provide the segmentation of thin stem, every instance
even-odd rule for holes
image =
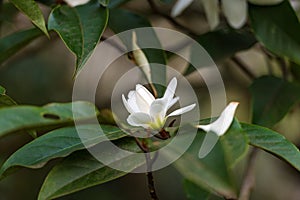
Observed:
[[[184,30],[189,34],[194,37],[197,37],[197,34],[195,33],[187,27],[186,27],[178,22],[173,18],[169,15],[164,13],[165,12],[160,11],[158,7],[156,5],[154,1],[155,0],[147,0],[153,12],[162,17],[166,19],[176,27]]]
[[[147,175],[148,188],[151,199],[152,200],[159,200],[158,195],[157,197],[156,190],[154,184],[154,179],[152,171],[152,167],[153,163],[156,159],[158,154],[155,154],[154,158],[152,159],[151,159],[148,146],[143,142],[142,142],[137,138],[135,136],[135,139],[137,144],[144,153],[146,161],[147,170],[146,177]]]
[[[250,198],[252,188],[253,189],[255,182],[255,163],[258,152],[258,150],[257,148],[253,148],[249,156],[247,166],[242,184],[240,191],[240,193],[239,200],[249,200]]]
[[[288,79],[288,72],[287,65],[284,59],[277,57],[277,60],[279,64],[282,74],[283,79],[286,80]]]
[[[252,80],[256,78],[256,76],[254,74],[242,60],[235,56],[234,56],[231,59],[247,76]]]

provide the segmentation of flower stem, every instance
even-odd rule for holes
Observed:
[[[151,199],[152,200],[159,200],[158,196],[157,195],[155,187],[153,174],[152,171],[152,165],[156,158],[157,158],[157,153],[153,159],[152,160],[149,151],[149,149],[146,143],[142,142],[137,138],[135,137],[136,142],[137,144],[144,153],[146,161],[147,170],[146,177],[147,175],[148,188]]]

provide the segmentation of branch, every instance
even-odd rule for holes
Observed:
[[[154,155],[156,156],[152,159],[151,159],[148,146],[143,142],[142,142],[137,138],[135,137],[136,142],[137,144],[144,153],[146,160],[147,170],[146,177],[147,175],[148,188],[151,199],[152,200],[159,200],[158,196],[157,196],[154,184],[154,180],[152,170],[152,165],[155,160],[156,160],[157,156],[157,154]]]
[[[252,80],[256,78],[255,74],[254,74],[242,60],[235,56],[234,56],[231,59],[247,76]]]
[[[258,149],[257,148],[253,148],[249,156],[247,166],[242,184],[240,191],[240,193],[239,200],[249,200],[250,198],[251,191],[254,186],[255,182],[255,163],[258,151]]]

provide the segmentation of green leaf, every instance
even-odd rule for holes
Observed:
[[[0,111],[0,137],[4,136],[4,135],[20,131],[28,130],[37,129],[48,127],[54,127],[69,124],[73,122],[75,116],[77,120],[86,120],[91,118],[95,116],[98,112],[93,104],[86,102],[75,102],[73,103],[53,103],[42,107],[30,106],[16,106],[1,108]]]
[[[238,161],[239,161],[247,154],[249,146],[248,145],[248,140],[247,136],[241,126],[239,122],[235,119],[225,135],[220,138],[220,141],[222,145],[227,163],[227,167],[233,168]]]
[[[106,8],[99,6],[98,1],[92,1],[88,3],[81,6],[74,7],[64,6],[58,6],[52,10],[48,20],[48,29],[56,31],[67,46],[77,57],[75,76],[88,60],[101,37],[102,34],[106,26],[108,18],[108,11]]]
[[[249,13],[251,21],[251,25],[254,30],[256,37],[267,49],[281,57],[286,57],[295,62],[300,64],[300,54],[297,52],[300,52],[300,25],[297,17],[294,11],[289,2],[286,0],[282,3],[274,6],[260,6],[250,5],[249,9]]]
[[[39,7],[37,3],[33,0],[10,0],[10,2],[14,4],[17,8],[27,16],[32,22],[34,24],[43,32],[49,37],[47,29],[45,25],[45,21],[42,12]]]
[[[248,49],[254,45],[256,41],[253,35],[249,31],[243,30],[221,29],[223,30],[218,30],[201,35],[196,39],[199,44],[207,51],[213,60],[213,61],[218,62],[223,61],[223,60],[232,56],[236,53],[240,51]],[[198,68],[200,68],[203,66],[209,66],[212,61],[205,56],[204,58],[199,57],[200,53],[192,46],[191,51],[191,59],[192,63],[197,63],[197,66],[190,65],[185,72],[184,75],[187,75],[193,72]]]
[[[39,30],[35,28],[27,30],[18,32],[17,32],[0,39],[0,63],[2,63],[17,52],[28,44],[33,40],[42,35],[42,32]]]
[[[72,152],[86,148],[86,146],[90,147],[104,141],[118,139],[127,135],[118,128],[113,126],[105,125],[100,126],[102,130],[101,132],[98,125],[87,124],[89,125],[80,125],[76,127],[68,127],[54,130],[36,139],[19,149],[13,154],[9,158],[3,165],[0,170],[0,179],[3,178],[17,167],[40,168],[44,166],[48,161],[52,159],[61,157],[65,157],[72,153]],[[81,132],[79,137],[78,132]]]
[[[205,135],[204,133],[199,131],[193,143],[188,150],[183,156],[174,163],[175,168],[184,176],[184,178],[212,192],[229,199],[236,198],[236,192],[229,177],[230,177],[225,157],[223,148],[221,143],[219,142],[215,145],[213,149],[205,158],[199,159],[198,154]],[[173,152],[171,151],[168,153],[173,153],[180,152],[175,148],[181,148],[179,147],[173,147]]]
[[[142,49],[146,56],[149,62],[151,67],[151,71],[152,81],[155,83],[159,83],[166,84],[166,56],[164,51],[160,49],[143,49],[144,46],[154,45],[157,47],[161,47],[160,42],[154,30],[150,32],[147,32],[147,36],[145,32],[137,30],[137,28],[148,27],[150,29],[151,25],[148,19],[126,10],[122,9],[111,9],[110,13],[111,13],[109,20],[109,26],[115,33],[119,33],[127,30],[136,29],[138,44]],[[129,38],[121,38],[126,46],[129,48],[131,47],[131,34]],[[158,96],[162,95],[164,91],[162,88],[157,88],[158,92]],[[161,67],[155,67],[150,63],[158,63],[164,65]],[[119,19],[127,20],[125,24],[124,21]],[[150,40],[151,44],[148,44]],[[147,40],[144,39],[147,38]]]
[[[174,0],[159,0],[162,2],[168,4],[170,4],[174,2]]]
[[[48,175],[45,180],[40,191],[38,199],[43,200],[51,199],[63,196],[89,187],[107,182],[128,174],[125,172],[116,170],[102,164],[86,151],[81,151],[79,152],[75,152],[53,168]],[[110,150],[109,149],[106,151],[99,151],[97,157],[108,157],[112,163],[118,166],[126,166],[127,170],[132,170],[141,165],[145,162],[145,159],[141,157],[143,159],[131,159],[130,157],[122,158],[124,156],[116,154],[112,157]],[[123,139],[119,140],[115,143],[121,148],[127,149],[132,152],[140,152],[140,150],[136,144],[135,141],[128,138]]]
[[[107,7],[109,5],[110,1],[111,0],[98,0],[98,1],[102,6]]]
[[[208,200],[210,195],[210,193],[206,190],[202,188],[190,181],[186,179],[185,181],[184,179],[184,189],[188,200],[200,200],[198,199],[204,200]]]
[[[290,82],[288,82],[282,79],[271,76],[264,76],[254,80],[254,81],[250,88],[252,94],[253,102],[253,123],[269,127],[271,127],[281,120],[287,113],[293,104],[300,100],[300,85]]]
[[[299,150],[294,144],[289,141],[283,136],[276,132],[267,128],[261,127],[262,126],[253,125],[242,123],[242,127],[248,136],[250,145],[252,145],[265,151],[268,152],[285,161],[295,168],[299,171],[300,171],[300,154]]]
[[[13,106],[11,105],[16,105],[16,102],[4,93],[6,93],[5,87],[4,89],[1,85],[0,87],[0,108],[2,107]]]

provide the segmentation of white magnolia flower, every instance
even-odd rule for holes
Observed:
[[[156,130],[160,130],[164,125],[168,117],[180,115],[189,111],[193,109],[196,104],[193,104],[176,110],[167,115],[168,109],[174,105],[179,100],[179,96],[174,98],[173,99],[177,85],[177,79],[173,78],[168,85],[164,95],[162,98],[155,99],[153,95],[143,86],[139,84],[136,87],[135,91],[130,91],[128,95],[128,101],[123,94],[122,98],[124,105],[130,114],[127,119],[128,123],[133,126],[139,126]]]
[[[85,4],[91,0],[64,0],[66,3],[72,7],[75,7],[76,6]]]
[[[224,135],[229,128],[234,118],[234,115],[236,110],[239,103],[237,102],[231,102],[223,111],[217,120],[207,125],[197,125],[198,128],[202,129],[207,132],[213,132],[217,135],[220,136]]]
[[[221,0],[222,9],[226,18],[227,18],[228,22],[232,27],[237,29],[242,27],[246,23],[247,17],[247,12],[248,6],[247,1],[254,4],[259,5],[274,5],[282,2],[284,0]],[[215,29],[219,23],[219,0],[201,0],[207,17],[207,19],[211,29]],[[185,8],[189,6],[194,0],[178,0],[172,9],[171,16],[175,17],[181,14]]]

